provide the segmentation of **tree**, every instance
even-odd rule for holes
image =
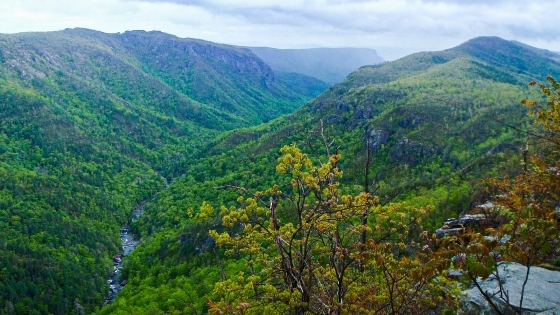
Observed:
[[[213,230],[209,232],[220,247],[227,247],[226,255],[236,255],[247,262],[247,269],[216,284],[214,291],[220,301],[208,301],[211,314],[423,314],[428,310],[453,310],[457,308],[459,290],[439,275],[446,262],[441,257],[432,253],[426,233],[422,233],[421,219],[429,209],[412,209],[403,204],[381,204],[378,197],[365,192],[355,195],[344,194],[337,180],[343,175],[338,166],[341,156],[323,136],[325,154],[322,159],[315,149],[316,157],[312,158],[294,145],[282,147],[276,171],[287,176],[290,182],[285,186],[276,185],[263,192],[252,192],[242,187],[227,186],[238,190],[241,194],[237,201],[240,206],[220,207],[219,218],[226,229],[223,233]],[[209,217],[215,210],[205,203],[198,216]]]
[[[546,77],[551,87],[543,83],[538,85],[548,100],[545,106],[531,100],[522,100],[523,104],[534,110],[529,114],[536,117],[535,124],[542,127],[545,133],[537,138],[547,140],[543,156],[533,156],[529,159],[524,172],[515,178],[491,179],[486,180],[490,194],[494,196],[493,207],[487,215],[498,218],[504,222],[501,226],[487,229],[483,231],[469,230],[460,235],[450,236],[443,240],[441,253],[455,258],[455,267],[463,271],[465,275],[476,287],[498,314],[521,313],[526,285],[532,266],[548,262],[558,258],[560,246],[559,213],[557,209],[560,203],[560,162],[558,158],[558,149],[560,149],[560,85],[551,77]],[[527,267],[523,285],[520,289],[520,301],[510,300],[510,294],[503,289],[497,266],[503,261],[510,261],[519,263]],[[479,285],[480,278],[484,279],[492,275],[500,282],[499,295],[483,291]],[[492,295],[505,302],[506,307],[502,308],[495,304]],[[531,82],[530,86],[535,86],[537,82]]]

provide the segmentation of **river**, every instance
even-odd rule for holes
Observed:
[[[121,243],[122,245],[121,250],[118,255],[113,258],[113,269],[107,281],[110,292],[108,297],[106,298],[105,303],[108,304],[114,301],[117,295],[126,284],[126,280],[121,281],[122,265],[123,258],[131,253],[139,243],[134,237],[130,231],[130,223],[137,219],[139,217],[147,202],[145,201],[138,205],[134,210],[129,223],[121,228],[120,237]]]

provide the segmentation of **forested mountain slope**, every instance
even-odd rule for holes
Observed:
[[[435,209],[424,225],[433,230],[443,219],[468,210],[476,203],[487,201],[478,187],[478,180],[485,177],[519,173],[522,169],[521,154],[527,144],[534,149],[534,139],[519,131],[529,129],[526,110],[519,102],[525,98],[541,98],[526,85],[531,79],[544,80],[546,75],[560,76],[560,64],[555,54],[518,43],[492,37],[474,38],[458,47],[439,52],[422,52],[388,63],[363,67],[353,73],[342,83],[332,87],[312,102],[294,113],[260,126],[228,132],[209,144],[196,160],[179,166],[184,174],[147,206],[142,217],[135,224],[135,228],[145,241],[129,259],[124,273],[129,282],[117,302],[100,313],[154,312],[158,313],[203,311],[205,307],[204,296],[211,294],[212,283],[223,277],[223,271],[244,270],[243,262],[221,258],[213,251],[212,240],[205,235],[208,228],[218,228],[193,223],[187,214],[187,209],[197,210],[204,200],[215,206],[234,204],[238,192],[215,188],[224,185],[234,185],[256,190],[279,184],[282,190],[290,185],[274,174],[279,147],[294,142],[311,155],[315,155],[309,147],[319,150],[321,121],[327,138],[334,141],[334,147],[339,147],[342,157],[343,182],[354,192],[363,190],[367,142],[372,156],[370,179],[382,201],[404,201],[413,206],[435,205]]]
[[[82,310],[91,311],[102,305],[108,292],[107,277],[112,268],[112,258],[120,248],[119,230],[128,219],[134,207],[164,188],[173,164],[188,157],[197,148],[225,130],[267,121],[297,108],[316,95],[316,80],[299,80],[300,93],[278,80],[270,68],[248,50],[197,40],[179,38],[164,33],[135,31],[122,34],[109,34],[83,29],[69,29],[59,32],[0,35],[0,312],[23,314],[80,314]]]
[[[2,60],[12,74],[27,82],[45,78],[51,83],[68,87],[66,80],[72,80],[76,85],[82,82],[105,89],[127,101],[144,105],[156,99],[162,108],[174,117],[215,129],[227,129],[271,119],[299,107],[301,101],[314,95],[300,95],[292,92],[276,79],[270,67],[248,50],[194,39],[183,39],[160,32],[131,31],[120,34],[107,34],[85,29],[68,29],[60,32],[44,33],[26,33],[2,36]]]
[[[363,67],[349,76],[346,81],[330,88],[309,104],[292,114],[261,126],[228,132],[209,145],[199,164],[221,162],[216,164],[239,182],[267,180],[263,178],[253,179],[240,175],[239,169],[251,169],[257,165],[249,165],[230,157],[259,161],[265,157],[274,167],[276,151],[283,145],[294,142],[304,144],[307,139],[318,141],[315,132],[323,119],[327,135],[337,141],[343,154],[348,156],[346,170],[359,178],[365,155],[365,140],[369,138],[376,162],[379,183],[401,177],[393,176],[400,168],[409,173],[424,172],[435,180],[439,177],[434,163],[447,169],[439,175],[450,175],[450,172],[461,170],[463,175],[472,175],[471,171],[476,171],[477,177],[482,175],[484,167],[498,167],[491,160],[519,151],[526,135],[506,125],[526,130],[526,111],[519,101],[534,94],[526,85],[533,79],[542,79],[548,75],[560,76],[560,63],[546,51],[498,38],[481,37],[471,40],[457,47],[442,52],[422,52],[385,64]],[[192,165],[184,168],[198,181],[224,178],[211,173],[213,168]],[[200,174],[207,171],[206,177]]]

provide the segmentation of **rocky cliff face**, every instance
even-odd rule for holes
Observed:
[[[194,39],[182,39],[168,34],[157,32],[131,31],[116,36],[123,44],[130,51],[152,67],[157,68],[165,67],[169,70],[185,68],[203,67],[207,70],[225,74],[231,72],[255,83],[261,84],[265,88],[270,88],[275,79],[272,69],[263,61],[252,54],[250,50]]]
[[[521,314],[560,314],[560,272],[553,271],[538,267],[532,267],[530,270],[530,275],[526,286],[521,310]],[[509,295],[510,304],[518,307],[521,296],[521,290],[527,269],[525,266],[515,263],[501,263],[498,267],[498,272],[505,290]],[[463,292],[466,294],[462,301],[463,309],[466,315],[492,315],[496,313],[482,295],[478,289],[475,287]],[[491,296],[491,300],[507,315],[507,305],[504,297],[499,294],[499,284],[497,278],[492,276],[480,283],[481,288]]]

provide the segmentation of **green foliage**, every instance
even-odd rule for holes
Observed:
[[[542,125],[545,130],[551,132],[558,132],[560,129],[560,85],[552,76],[548,76],[546,79],[551,86],[549,87],[544,83],[538,84],[541,91],[547,98],[546,105],[539,105],[536,101],[524,99],[522,103],[526,106],[535,110],[529,113],[535,116],[535,124]],[[533,80],[530,85],[534,87],[537,83]],[[556,137],[553,133],[550,137]]]
[[[101,141],[95,141],[67,121],[67,116],[55,114],[56,108],[50,107],[49,101],[29,91],[9,90],[0,87],[1,108],[0,143],[0,236],[0,298],[3,308],[8,303],[12,305],[16,314],[28,314],[34,309],[41,313],[68,314],[78,313],[82,309],[90,311],[103,302],[107,293],[106,279],[111,265],[111,258],[120,248],[119,229],[126,221],[130,211],[135,205],[148,198],[164,186],[162,179],[148,166],[122,154]]]
[[[172,165],[189,159],[195,150],[224,130],[266,121],[296,108],[311,98],[316,91],[301,88],[302,94],[291,92],[282,82],[277,82],[271,70],[247,51],[200,41],[181,39],[161,33],[134,32],[123,34],[107,34],[81,29],[57,32],[0,35],[0,312],[56,314],[76,314],[93,311],[102,305],[108,293],[107,278],[112,269],[112,259],[120,250],[119,230],[129,219],[132,209],[166,187],[166,178],[174,177]]]
[[[105,280],[112,267],[111,259],[119,250],[118,232],[136,205],[149,199],[142,216],[132,227],[144,241],[125,262],[122,279],[129,282],[115,303],[100,309],[99,313],[204,313],[214,306],[242,312],[250,295],[219,296],[212,292],[214,283],[228,281],[245,284],[255,276],[264,277],[276,261],[256,262],[244,246],[227,258],[206,235],[208,228],[224,234],[222,222],[198,222],[220,205],[235,209],[224,223],[236,221],[233,229],[240,232],[239,209],[246,210],[252,196],[246,196],[241,205],[235,202],[238,192],[214,187],[235,186],[263,192],[286,178],[274,172],[279,148],[294,142],[316,166],[317,131],[311,127],[324,120],[327,132],[342,145],[338,152],[348,158],[335,163],[346,172],[339,185],[329,188],[324,178],[313,184],[321,172],[334,173],[334,169],[286,168],[304,188],[318,193],[306,199],[309,209],[322,208],[312,202],[336,195],[341,198],[328,207],[344,208],[343,196],[372,216],[367,225],[352,219],[356,212],[330,219],[312,229],[313,238],[335,239],[329,231],[334,221],[349,236],[342,245],[350,251],[331,255],[327,244],[311,248],[322,267],[315,271],[314,286],[321,282],[326,294],[314,298],[314,304],[302,304],[303,293],[278,286],[261,286],[262,294],[278,295],[277,308],[319,307],[320,301],[342,311],[347,305],[358,305],[357,313],[384,300],[402,304],[405,299],[418,299],[418,307],[432,308],[422,301],[423,291],[411,297],[397,294],[391,297],[370,287],[371,282],[387,289],[383,281],[388,276],[400,277],[394,287],[399,290],[419,281],[437,296],[447,280],[433,278],[438,258],[421,251],[417,257],[399,247],[400,241],[379,241],[382,232],[401,229],[413,210],[432,205],[436,208],[423,217],[424,228],[431,229],[445,218],[464,211],[481,200],[478,179],[490,176],[518,176],[525,168],[519,148],[525,145],[524,135],[508,127],[530,128],[524,112],[515,105],[524,96],[540,101],[540,96],[526,88],[523,82],[560,72],[554,55],[517,43],[483,37],[444,52],[418,53],[391,63],[362,68],[292,115],[273,119],[298,107],[321,90],[321,83],[291,74],[276,74],[245,50],[196,40],[181,39],[158,32],[130,32],[110,35],[82,29],[42,34],[0,35],[0,258],[0,309],[6,313],[77,314],[94,311],[101,306],[107,291]],[[287,235],[299,225],[286,196],[269,191],[268,197],[278,198],[278,219]],[[372,156],[369,175],[379,200],[363,195],[364,164]],[[338,267],[354,259],[345,276],[356,283],[334,281]],[[481,274],[492,270],[488,261],[471,260],[468,265]],[[362,229],[378,242],[351,247]],[[521,236],[550,226],[528,225],[526,230],[511,226]],[[293,197],[299,192],[288,182],[277,189]],[[548,260],[554,246],[545,245],[536,253]],[[344,306],[336,301],[338,287],[347,288]],[[546,158],[538,176],[534,180],[546,182]],[[479,239],[477,250],[484,256],[488,240]],[[219,132],[267,121],[265,125],[226,132]],[[407,245],[421,230],[402,236]],[[275,242],[260,248],[270,256]],[[208,201],[202,212],[195,211],[204,200]],[[240,292],[254,292],[254,288],[243,286]],[[205,296],[219,303],[207,306]],[[524,221],[528,212],[512,217]],[[326,217],[312,216],[317,224]],[[360,249],[372,255],[360,257]],[[366,151],[364,142],[370,142],[370,152]],[[402,273],[407,268],[420,273]],[[251,211],[248,220],[258,217]],[[303,239],[296,233],[295,242]]]
[[[543,84],[539,85],[542,92],[547,96],[548,102],[544,105],[539,105],[536,101],[522,100],[523,104],[534,109],[535,124],[541,125],[548,134],[537,137],[548,141],[543,150],[545,157],[532,156],[526,163],[524,172],[513,179],[507,177],[499,179],[486,179],[494,205],[485,215],[498,221],[499,225],[482,231],[470,230],[460,236],[449,236],[443,240],[442,253],[454,255],[458,258],[455,267],[465,272],[466,277],[480,289],[478,285],[479,277],[485,279],[491,275],[501,282],[497,267],[500,261],[511,261],[519,263],[527,267],[524,284],[520,289],[520,301],[509,301],[509,292],[505,292],[501,286],[497,296],[505,302],[508,307],[505,311],[498,308],[492,301],[488,293],[481,290],[482,294],[498,314],[513,312],[521,314],[523,304],[525,285],[528,279],[531,267],[544,263],[554,263],[560,254],[560,232],[558,207],[560,187],[558,152],[558,133],[560,122],[557,118],[560,107],[558,96],[560,92],[560,85],[551,77],[546,78],[552,84],[550,88]],[[537,85],[534,81],[531,86]]]
[[[197,232],[196,228],[187,228],[177,233],[158,234],[146,240],[142,246],[137,247],[131,255],[127,257],[123,272],[123,276],[127,279],[128,283],[119,294],[116,301],[100,310],[97,314],[143,314],[147,313],[162,314],[199,314],[207,309],[204,297],[210,294],[215,283],[220,280],[220,270],[215,262],[214,253],[208,253],[197,255],[201,252],[196,249],[197,243],[191,236]]]
[[[280,314],[326,313],[333,314],[351,313],[356,314],[393,314],[397,313],[422,314],[429,310],[456,309],[458,290],[448,289],[448,282],[438,276],[444,262],[430,252],[422,253],[409,233],[417,233],[422,226],[417,226],[427,210],[406,207],[401,204],[381,205],[378,198],[364,192],[354,196],[342,194],[338,180],[342,175],[337,165],[340,159],[339,153],[329,153],[329,145],[325,143],[328,159],[315,162],[295,146],[284,146],[275,171],[289,176],[290,186],[282,192],[277,184],[263,192],[252,193],[242,188],[237,188],[244,194],[238,198],[239,207],[220,207],[219,220],[228,230],[221,233],[211,229],[210,234],[220,246],[227,246],[226,255],[239,255],[248,261],[249,271],[230,274],[231,278],[217,283],[213,292],[221,299],[217,302],[209,301],[210,313],[257,314],[269,313]],[[201,211],[206,218],[210,210],[206,203]]]
[[[316,137],[320,120],[325,121],[325,131],[340,145],[339,152],[346,158],[338,162],[344,173],[339,186],[342,195],[357,195],[364,190],[364,167],[367,157],[364,141],[370,141],[370,186],[382,203],[404,201],[409,208],[435,207],[423,219],[424,229],[432,230],[440,226],[444,219],[456,216],[487,200],[488,196],[480,179],[507,175],[513,178],[524,171],[522,150],[527,142],[526,135],[508,126],[523,130],[531,129],[530,120],[526,118],[526,110],[517,104],[524,96],[540,100],[540,95],[528,89],[525,82],[552,73],[560,73],[555,60],[549,55],[520,44],[497,39],[487,40],[481,38],[443,52],[420,53],[389,63],[358,69],[343,83],[332,87],[308,105],[289,115],[259,126],[226,132],[211,141],[191,159],[176,164],[170,172],[176,175],[168,190],[163,191],[147,205],[143,216],[133,226],[146,240],[145,247],[161,234],[167,234],[168,244],[179,243],[182,238],[192,245],[183,252],[195,257],[213,250],[210,245],[200,253],[194,248],[207,244],[203,225],[194,224],[187,213],[190,208],[194,216],[204,200],[217,210],[222,206],[239,208],[237,190],[215,188],[225,186],[245,187],[254,192],[263,191],[285,181],[283,175],[274,173],[279,148],[294,143],[308,156],[313,157],[317,154],[308,148],[321,146]],[[204,262],[220,271],[220,265],[235,280],[238,273],[243,271],[245,279],[252,275],[249,267],[240,256],[224,257],[219,250],[217,256]],[[156,278],[162,269],[148,269],[134,278]],[[170,266],[188,258],[177,254],[169,254],[164,258]],[[515,51],[523,58],[507,65],[508,56],[498,51]],[[136,294],[145,298],[145,306],[156,300],[138,290]],[[224,233],[220,221],[206,227]],[[158,256],[157,252],[145,251],[143,261]],[[278,190],[291,193],[292,187],[287,183]],[[542,65],[533,70],[528,62]],[[204,301],[205,293],[201,293],[196,301]],[[245,306],[233,303],[231,309]],[[529,139],[531,151],[535,140]],[[217,297],[209,294],[212,300],[218,301]],[[291,218],[280,218],[285,222]]]

